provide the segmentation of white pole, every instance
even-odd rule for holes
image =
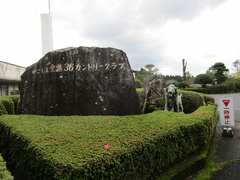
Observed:
[[[48,0],[49,14],[50,12],[50,0]]]

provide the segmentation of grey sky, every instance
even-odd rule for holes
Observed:
[[[73,46],[88,46],[111,47],[117,48],[126,52],[132,68],[138,70],[148,64],[153,64],[160,69],[160,73],[167,74],[178,75],[182,74],[181,60],[185,58],[188,63],[187,71],[195,75],[205,72],[210,66],[219,61],[224,63],[231,70],[232,64],[236,59],[240,59],[240,27],[238,17],[240,17],[240,0],[130,0],[51,0],[51,9],[53,21],[53,33],[54,49],[58,49]],[[40,13],[48,13],[48,0],[10,0],[0,2],[0,17],[1,21],[0,38],[0,60],[24,66],[28,66],[38,61],[41,57],[41,34]]]

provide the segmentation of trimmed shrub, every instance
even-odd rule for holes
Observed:
[[[222,94],[235,92],[239,92],[240,90],[240,85],[238,85],[232,82],[227,82],[222,84],[209,86],[205,88],[196,87],[198,88],[186,88],[185,90],[189,91],[193,91],[206,94]]]
[[[215,104],[215,100],[214,97],[211,96],[203,93],[200,93],[201,96],[203,96],[205,104],[206,105],[214,105]]]
[[[211,75],[207,74],[199,74],[195,77],[194,82],[196,84],[201,84],[203,88],[206,88],[207,86],[207,84],[212,84],[213,82],[213,77]]]
[[[14,104],[12,100],[12,99],[7,96],[3,97],[2,98],[1,96],[0,101],[4,106],[8,114],[15,114],[14,111]]]
[[[204,105],[204,100],[203,96],[198,93],[189,91],[179,91],[182,95],[182,102],[184,110],[184,113],[188,114],[193,112],[199,108],[199,107]]]
[[[0,97],[0,115],[5,114],[19,114],[20,110],[20,95],[10,95],[12,96],[8,96]]]
[[[216,106],[204,106],[191,114],[184,114],[165,111],[157,111],[148,114],[127,116],[47,116],[25,115],[18,116],[14,115],[4,115],[0,117],[0,147],[6,150],[4,156],[22,173],[20,178],[33,179],[110,179],[153,179],[164,171],[176,163],[199,154],[208,144],[214,132],[216,121]]]
[[[208,95],[209,94],[222,94],[226,93],[233,92],[233,90],[231,86],[224,84],[220,84],[218,85],[214,85],[207,88]]]
[[[0,179],[3,180],[13,180],[13,178],[10,172],[7,170],[6,163],[0,154]]]
[[[176,85],[178,88],[185,88],[189,87],[189,83],[185,82],[177,82]]]
[[[201,93],[208,94],[208,87],[204,88],[200,87],[197,87],[193,88],[186,88],[183,90],[190,91]]]
[[[7,114],[6,108],[5,107],[1,101],[0,99],[0,115]]]
[[[19,114],[20,112],[20,95],[13,95],[9,96],[6,97],[8,97],[13,101],[14,105],[14,112],[15,114]]]

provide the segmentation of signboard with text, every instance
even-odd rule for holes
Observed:
[[[234,110],[233,99],[231,98],[220,98],[219,101],[219,109],[220,121],[222,126],[234,126]]]

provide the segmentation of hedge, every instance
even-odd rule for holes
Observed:
[[[200,94],[195,92],[185,91],[180,91],[180,94],[182,94],[182,102],[184,110],[184,113],[189,114],[187,113],[191,113],[193,112],[201,106],[205,105],[204,104],[204,97]]]
[[[205,105],[214,105],[215,104],[215,100],[214,97],[211,96],[203,93],[198,93],[202,96],[203,96],[204,101]]]
[[[0,115],[7,114],[8,113],[4,105],[1,101],[0,99]]]
[[[198,110],[191,114],[183,114],[166,111],[155,111],[149,114],[126,116],[59,116],[15,115],[4,115],[0,116],[0,148],[6,149],[4,156],[10,164],[14,164],[23,179],[106,179],[145,179],[154,178],[161,175],[167,168],[171,167],[176,163],[200,153],[209,142],[212,136],[216,122],[216,106],[202,106]]]
[[[19,111],[20,107],[19,108],[20,104],[20,95],[12,95],[10,96],[6,96],[9,98],[13,101],[14,105],[14,112],[15,114],[19,114],[20,112],[19,113],[20,109]]]
[[[228,93],[239,92],[240,90],[240,84],[237,84],[233,82],[227,82],[222,84],[216,85],[208,86],[205,88],[198,87],[192,88],[185,88],[185,90],[189,91],[193,91],[206,94],[223,94]]]
[[[13,178],[10,172],[7,170],[6,163],[0,154],[0,179],[3,180],[13,180]]]
[[[0,101],[4,106],[8,114],[15,114],[14,111],[14,104],[12,100],[8,97],[2,97],[1,96]]]
[[[19,109],[20,95],[10,95],[12,96],[8,96],[0,97],[0,115],[5,114],[19,114]]]

